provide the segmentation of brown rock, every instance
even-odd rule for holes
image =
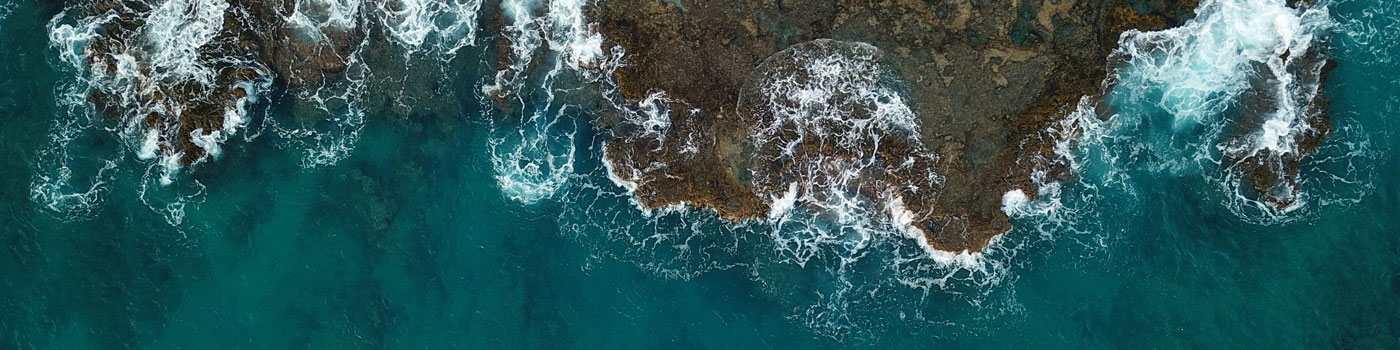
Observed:
[[[657,207],[683,202],[713,208],[728,220],[764,216],[775,183],[754,182],[749,173],[783,174],[782,165],[756,160],[745,136],[752,121],[763,119],[738,107],[738,118],[723,118],[739,106],[740,90],[762,60],[790,46],[819,39],[869,43],[887,53],[889,65],[907,82],[906,98],[922,124],[918,142],[938,153],[938,160],[904,171],[870,175],[870,182],[903,183],[932,172],[944,177],[936,189],[918,195],[900,194],[935,248],[948,251],[980,251],[992,237],[1010,229],[1009,219],[1000,210],[1002,194],[1013,189],[1036,193],[1029,175],[1034,166],[1044,166],[1055,141],[1040,134],[1072,109],[1081,96],[1099,95],[1106,72],[1106,59],[1121,31],[1129,29],[1158,29],[1181,23],[1195,5],[1191,0],[1162,2],[1149,13],[1137,13],[1122,1],[1007,1],[1003,3],[892,1],[873,3],[862,1],[709,1],[688,3],[685,12],[647,0],[608,0],[592,11],[609,45],[625,47],[628,63],[614,72],[623,98],[635,100],[659,90],[677,102],[670,106],[672,127],[662,140],[621,137],[608,144],[608,158],[623,175],[636,170],[643,175],[637,197],[648,206]],[[899,159],[916,146],[912,144],[883,150],[887,159]],[[686,138],[715,141],[701,144],[698,152],[686,153]],[[845,151],[815,145],[808,152],[838,156]]]

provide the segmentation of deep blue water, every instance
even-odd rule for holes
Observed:
[[[1080,150],[1085,164],[1078,182],[1065,183],[1051,212],[1016,216],[1013,229],[970,270],[907,257],[920,251],[909,241],[884,235],[849,263],[841,248],[821,244],[811,260],[797,259],[781,233],[763,224],[727,225],[705,211],[640,212],[608,178],[600,160],[607,133],[591,127],[599,109],[586,88],[563,91],[554,102],[531,80],[514,112],[495,111],[477,95],[492,76],[486,45],[464,48],[432,82],[451,96],[419,109],[371,108],[345,157],[328,165],[307,166],[307,145],[267,124],[294,120],[296,96],[271,95],[258,106],[262,134],[248,132],[228,142],[221,158],[181,172],[171,186],[150,185],[150,162],[136,159],[117,136],[94,125],[68,146],[69,193],[91,193],[92,202],[55,209],[32,193],[41,177],[59,173],[53,162],[53,137],[71,115],[59,96],[74,73],[62,65],[49,41],[51,9],[29,0],[0,2],[0,223],[0,348],[763,348],[914,347],[1189,348],[1400,348],[1400,159],[1394,150],[1400,146],[1400,3],[1387,0],[1325,1],[1337,26],[1328,47],[1339,64],[1325,86],[1337,132],[1302,168],[1311,202],[1279,219],[1236,208],[1220,169],[1163,170],[1162,159],[1195,136],[1160,136],[1163,112],[1116,90],[1121,123],[1141,119]],[[557,160],[535,179],[562,179],[559,187],[528,201],[502,186],[502,170],[550,157]],[[156,209],[184,202],[179,223]],[[544,111],[542,119],[523,118],[524,112]]]

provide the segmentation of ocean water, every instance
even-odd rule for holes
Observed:
[[[640,210],[603,156],[603,146],[617,131],[596,128],[593,120],[618,107],[640,137],[660,137],[670,124],[656,104],[610,101],[600,73],[624,53],[595,50],[598,39],[578,12],[584,1],[406,1],[394,8],[371,1],[302,2],[338,5],[306,13],[306,29],[335,25],[385,26],[391,30],[356,53],[348,82],[301,94],[266,89],[248,104],[246,126],[229,131],[218,156],[192,167],[169,166],[160,156],[142,157],[143,136],[96,117],[80,95],[92,82],[66,58],[84,20],[60,14],[63,6],[46,1],[0,0],[0,300],[0,348],[1025,348],[1323,348],[1400,348],[1400,130],[1400,2],[1388,0],[1325,0],[1309,15],[1283,11],[1279,0],[1206,0],[1196,21],[1173,32],[1129,35],[1122,43],[1160,35],[1176,50],[1119,52],[1131,58],[1099,119],[1086,103],[1067,124],[1080,131],[1061,153],[1072,158],[1078,181],[1047,184],[1034,203],[1006,196],[1015,227],[982,254],[931,254],[903,233],[878,203],[843,202],[839,220],[796,198],[769,220],[726,223],[709,211],[684,207]],[[1280,212],[1243,197],[1217,140],[1230,118],[1218,110],[1237,103],[1256,61],[1299,45],[1324,45],[1338,64],[1324,88],[1336,134],[1301,165],[1300,203]],[[497,67],[490,39],[499,35],[533,62]],[[506,8],[507,29],[493,34],[470,24],[497,8]],[[399,59],[404,71],[369,70]],[[509,90],[504,109],[488,96]],[[1280,83],[1286,92],[1308,88]]]

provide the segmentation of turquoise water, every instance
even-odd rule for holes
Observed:
[[[1113,100],[1128,120],[1144,120],[1083,148],[1082,181],[1065,184],[1052,211],[1015,216],[1013,229],[971,269],[907,259],[921,251],[908,241],[883,236],[848,262],[845,247],[818,244],[810,257],[765,224],[724,224],[705,211],[670,210],[644,215],[609,178],[600,160],[607,136],[589,123],[598,108],[576,88],[550,101],[546,89],[530,86],[513,112],[490,111],[477,92],[493,76],[482,46],[465,48],[432,83],[452,93],[430,109],[371,108],[344,158],[327,165],[307,166],[308,144],[278,133],[276,125],[228,141],[222,157],[179,174],[174,185],[143,190],[150,163],[134,158],[116,135],[91,126],[67,147],[72,179],[63,193],[91,194],[56,210],[30,192],[43,176],[54,176],[53,136],[70,117],[58,96],[72,75],[49,46],[49,19],[58,9],[28,1],[6,0],[0,25],[0,212],[0,348],[637,348],[1036,347],[1075,348],[1295,347],[1400,348],[1400,157],[1400,123],[1400,2],[1353,0],[1326,3],[1338,26],[1329,47],[1339,64],[1326,86],[1337,134],[1302,168],[1311,203],[1276,220],[1236,207],[1216,168],[1163,172],[1160,158],[1179,137],[1161,136],[1162,112],[1128,99]],[[537,174],[515,172],[522,159],[556,159]],[[264,108],[265,119],[288,125],[295,107]],[[177,224],[158,208],[185,203]],[[295,97],[272,97],[263,106],[294,104]],[[519,191],[550,188],[540,195]]]

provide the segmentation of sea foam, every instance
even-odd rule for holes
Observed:
[[[461,48],[474,45],[476,38],[478,15],[482,4],[481,0],[387,0],[374,2],[378,16],[383,26],[398,43],[407,49],[406,55],[424,49],[452,56]]]
[[[508,197],[524,204],[531,204],[554,195],[574,176],[575,142],[578,124],[575,119],[583,110],[562,101],[579,97],[570,95],[574,91],[560,91],[555,86],[562,81],[577,83],[592,83],[607,75],[615,64],[604,57],[601,37],[584,17],[589,2],[581,0],[562,0],[542,1],[508,0],[500,3],[509,23],[505,28],[506,40],[512,47],[503,59],[510,63],[496,72],[493,79],[481,87],[483,105],[490,105],[496,99],[511,102],[510,115],[492,119],[491,158],[498,185]]]
[[[1147,165],[1151,170],[1180,176],[1211,173],[1217,168],[1226,168],[1225,178],[1215,180],[1233,194],[1231,201],[1259,206],[1271,206],[1242,193],[1246,187],[1238,166],[1228,160],[1277,161],[1285,157],[1301,158],[1298,141],[1311,133],[1321,133],[1309,124],[1309,106],[1319,92],[1321,71],[1327,59],[1317,54],[1335,26],[1325,6],[1290,7],[1282,0],[1209,0],[1201,3],[1194,17],[1178,28],[1152,32],[1126,31],[1121,37],[1113,58],[1121,63],[1112,80],[1117,103],[1133,104],[1145,101],[1161,112],[1123,107],[1110,123],[1118,126],[1114,137],[1139,140],[1140,148],[1154,153],[1159,161]],[[1304,205],[1304,193],[1291,193],[1293,187],[1281,184],[1271,196],[1287,200],[1291,205],[1276,209],[1268,216],[1277,218]],[[1166,130],[1155,126],[1158,112],[1171,117]]]

